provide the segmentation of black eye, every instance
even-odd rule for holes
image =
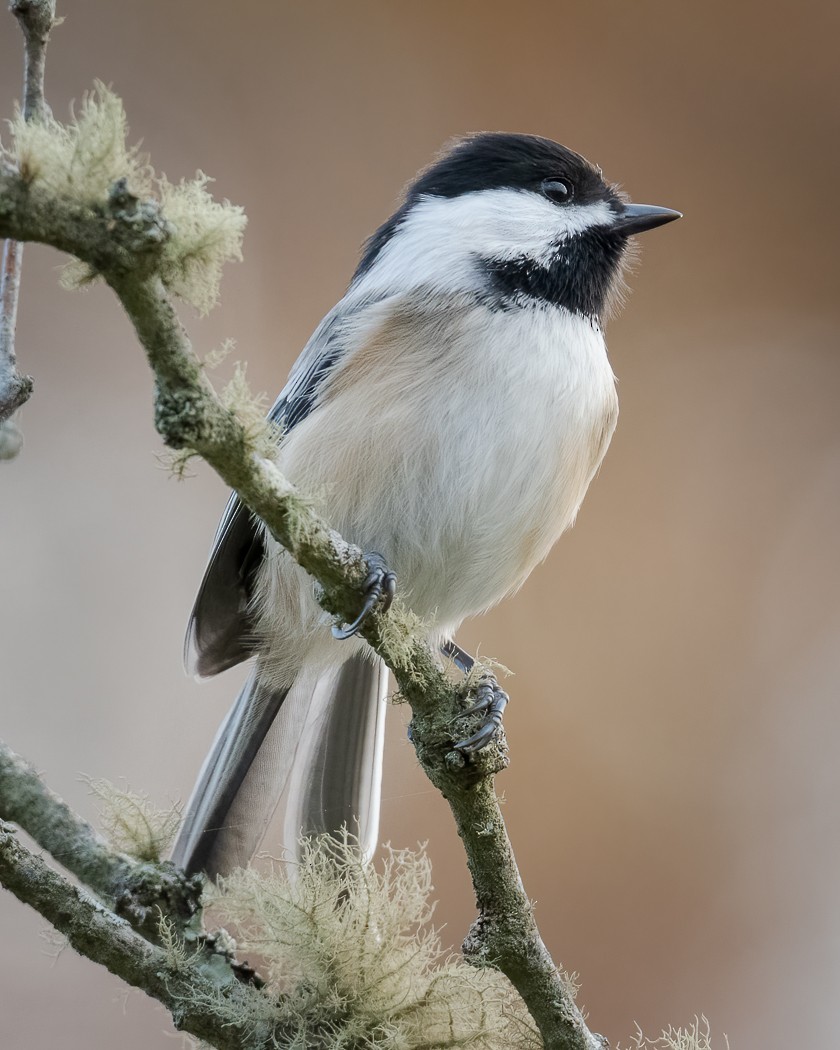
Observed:
[[[573,193],[573,188],[570,183],[564,180],[556,178],[544,179],[541,185],[542,192],[548,199],[555,203],[561,204],[566,203],[572,199]]]

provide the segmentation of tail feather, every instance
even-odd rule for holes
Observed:
[[[290,787],[284,823],[285,851],[295,857],[300,836],[337,831],[345,824],[370,853],[377,842],[387,672],[382,662],[355,655],[338,668],[316,677],[301,674],[289,690],[273,688],[260,681],[255,668],[222,725],[193,790],[172,855],[173,862],[190,872],[201,870],[213,877],[247,864],[259,846],[284,791]]]
[[[312,698],[309,717],[301,738],[291,780],[284,824],[284,837],[287,849],[295,855],[300,837],[325,833],[334,834],[345,826],[366,854],[371,856],[378,843],[378,836],[388,672],[383,662],[358,656],[346,662],[318,683]]]
[[[253,670],[230,711],[222,723],[203,765],[184,814],[178,836],[172,851],[172,860],[190,873],[203,870],[212,875],[238,866],[235,858],[247,855],[243,863],[247,863],[259,842],[254,840],[258,823],[255,812],[240,813],[243,801],[258,802],[249,786],[256,761],[288,692],[284,690],[273,690],[262,685]],[[269,819],[276,803],[276,798],[264,821]]]

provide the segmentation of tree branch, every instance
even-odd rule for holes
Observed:
[[[157,204],[132,197],[122,179],[115,182],[106,201],[82,202],[44,187],[9,168],[0,172],[0,235],[52,244],[91,265],[115,291],[136,330],[156,379],[155,423],[167,446],[200,454],[270,530],[273,536],[323,587],[322,606],[348,623],[361,603],[366,569],[361,550],[343,541],[280,473],[274,463],[260,455],[242,424],[214,393],[175,313],[157,267],[171,230]],[[480,913],[464,945],[467,956],[478,964],[495,966],[509,977],[527,1005],[549,1050],[596,1050],[602,1043],[587,1027],[540,937],[518,872],[493,785],[493,776],[508,763],[503,743],[495,743],[469,760],[453,746],[453,724],[463,709],[465,689],[450,684],[426,643],[417,636],[415,620],[396,605],[387,616],[377,612],[366,621],[361,633],[391,669],[413,712],[413,739],[422,767],[449,802],[466,851]]]
[[[98,895],[112,902],[114,912],[152,943],[159,944],[160,917],[164,914],[176,931],[215,969],[217,985],[221,986],[224,966],[228,968],[227,983],[246,981],[260,985],[262,981],[248,965],[237,962],[232,953],[200,930],[201,899],[205,881],[200,875],[188,876],[169,861],[139,861],[110,847],[93,828],[47,787],[35,769],[0,740],[0,820],[10,821],[25,831],[62,866]]]
[[[23,252],[23,244],[14,240],[7,240],[4,247],[0,272],[0,459],[14,458],[22,446],[22,435],[10,417],[30,398],[33,387],[32,377],[18,374],[15,346],[15,333]],[[10,0],[10,10],[18,18],[25,40],[24,96],[23,114],[26,121],[41,118],[46,111],[44,92],[45,55],[50,31],[54,23],[55,0]]]
[[[5,744],[0,741],[0,818],[18,824],[44,849],[77,878],[96,892],[107,897],[114,897],[137,868],[136,862],[124,855],[116,853],[109,848],[92,826],[75,814],[65,802],[45,785],[35,770]]]
[[[19,843],[11,826],[0,820],[0,883],[46,918],[80,954],[106,967],[111,972],[163,1004],[171,1013],[176,1027],[225,1050],[252,1050],[289,1045],[281,1028],[271,1019],[269,998],[255,988],[235,983],[221,983],[200,968],[194,957],[156,947],[134,931],[127,922],[105,909],[83,891],[75,887]]]

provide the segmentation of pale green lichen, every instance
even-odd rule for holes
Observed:
[[[163,912],[159,912],[158,931],[160,946],[164,952],[168,966],[176,973],[181,973],[188,969],[200,956],[201,948],[188,947],[181,935],[175,922],[168,918]]]
[[[137,199],[156,199],[168,224],[169,236],[164,239],[156,263],[162,282],[175,294],[204,314],[216,303],[223,264],[240,259],[242,238],[247,220],[242,209],[225,200],[216,202],[206,190],[210,179],[203,172],[175,184],[153,170],[146,156],[127,144],[127,119],[121,99],[105,85],[99,83],[84,97],[78,111],[66,125],[49,115],[37,121],[25,121],[20,111],[10,123],[11,145],[3,150],[3,158],[18,169],[25,180],[58,196],[99,209],[104,208],[114,184],[125,179],[125,191]],[[62,282],[75,287],[88,283],[98,275],[86,264],[74,260],[66,270]]]
[[[428,636],[432,625],[413,613],[397,596],[392,604],[393,614],[382,619],[380,627],[381,642],[388,654],[392,664],[400,669],[414,685],[422,685],[424,680],[422,672],[417,668],[413,658],[416,645]]]
[[[127,145],[127,121],[122,100],[103,84],[97,83],[93,91],[84,96],[78,114],[73,113],[69,123],[63,125],[51,115],[27,122],[19,111],[9,124],[13,145],[5,153],[27,182],[36,183],[57,196],[74,198],[80,201],[106,201],[112,183],[121,178],[126,178],[129,191],[138,197],[151,196],[155,186],[155,175],[146,158],[138,149]]]
[[[237,361],[230,380],[221,387],[219,399],[224,408],[233,413],[242,427],[244,440],[251,454],[263,458],[273,458],[283,433],[282,428],[266,417],[268,399],[265,393],[253,394],[247,381],[247,365]],[[189,463],[200,454],[190,447],[168,449],[157,458],[176,479],[182,480],[189,475]],[[221,347],[208,353],[202,363],[204,369],[212,370],[222,363],[232,351],[235,342],[226,340]]]
[[[181,820],[180,808],[176,806],[164,810],[154,805],[146,795],[119,788],[107,780],[84,777],[85,782],[100,804],[100,824],[106,837],[113,848],[141,861],[157,862],[162,859],[173,841]]]
[[[359,848],[346,836],[340,841],[327,837],[305,843],[302,861],[292,877],[279,865],[267,874],[245,869],[223,880],[210,905],[236,927],[239,949],[260,956],[269,980],[269,990],[278,994],[278,1020],[292,1035],[289,1046],[307,1046],[306,1032],[328,1033],[327,1047],[359,1046],[375,1050],[416,1050],[434,1047],[473,1047],[485,1050],[540,1047],[541,1043],[524,1007],[509,982],[497,970],[477,970],[443,952],[438,932],[432,927],[431,874],[428,858],[421,852],[387,850],[379,871],[365,863]]]
[[[235,349],[236,343],[234,339],[229,338],[224,340],[220,347],[215,348],[207,353],[202,360],[202,367],[208,370],[212,371],[218,368],[222,363],[228,359]]]
[[[692,1024],[685,1028],[668,1027],[658,1038],[653,1039],[647,1038],[638,1027],[630,1045],[630,1050],[712,1050],[711,1028],[708,1019],[702,1015],[695,1018]],[[725,1033],[722,1038],[724,1047],[728,1050],[730,1044]],[[622,1050],[619,1046],[615,1050]]]
[[[226,201],[215,201],[206,188],[211,179],[200,171],[193,180],[183,180],[175,186],[162,177],[157,183],[164,216],[172,226],[173,234],[164,247],[161,262],[161,278],[173,293],[193,305],[201,313],[206,313],[217,303],[223,265],[229,261],[242,261],[241,244],[247,220],[243,209]]]
[[[254,395],[251,391],[246,376],[247,366],[239,361],[235,366],[232,378],[220,390],[220,401],[224,407],[235,414],[243,429],[246,443],[251,454],[256,456],[271,459],[274,455],[282,435],[282,429],[266,417],[268,398],[264,392]]]
[[[463,678],[463,688],[466,693],[474,690],[484,678],[491,677],[497,679],[513,676],[513,672],[502,663],[491,657],[484,656],[476,649],[473,666]]]

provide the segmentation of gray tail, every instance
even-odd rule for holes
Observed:
[[[377,846],[388,672],[381,660],[355,655],[338,667],[318,676],[301,674],[289,689],[275,689],[260,681],[255,668],[221,726],[188,803],[172,855],[173,862],[189,872],[203,871],[212,878],[248,864],[259,846],[282,796],[286,794],[283,852],[296,860],[301,836],[338,832],[345,826],[368,854]]]

